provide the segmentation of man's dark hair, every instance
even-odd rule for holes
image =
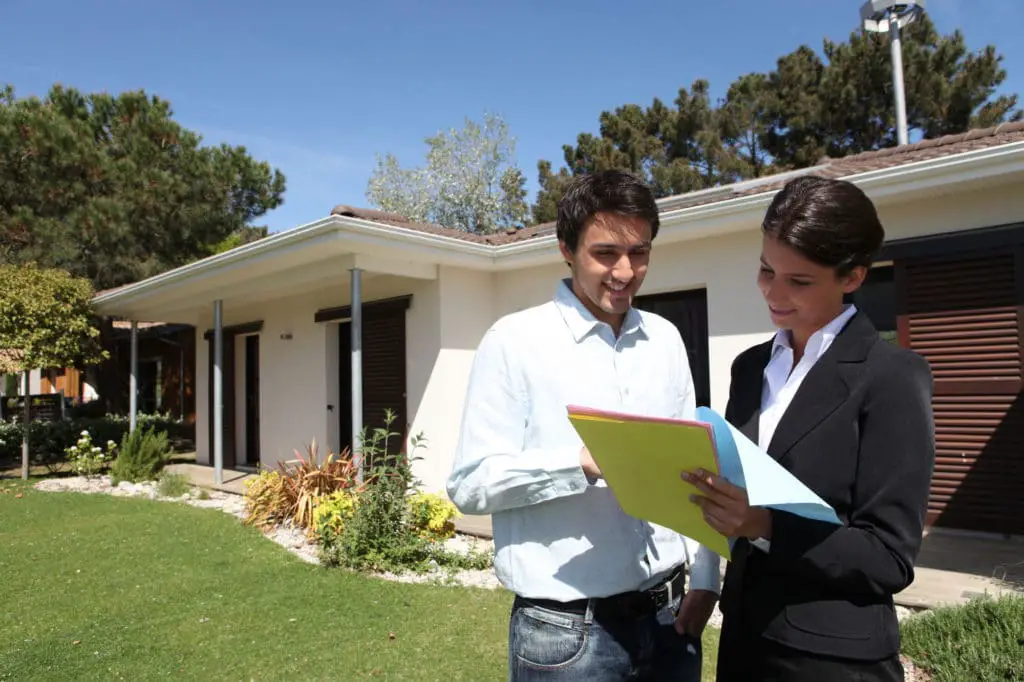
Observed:
[[[835,269],[837,275],[845,275],[858,266],[869,267],[882,245],[885,234],[873,203],[860,188],[850,182],[813,176],[803,176],[790,181],[777,193],[767,211],[762,224],[762,231],[794,249],[815,263]]]
[[[658,209],[652,192],[644,183],[634,176],[622,171],[610,170],[577,176],[572,179],[558,205],[556,232],[558,240],[563,241],[571,252],[575,252],[584,226],[599,212],[606,212],[639,217],[650,224],[652,241],[657,234],[660,222]]]

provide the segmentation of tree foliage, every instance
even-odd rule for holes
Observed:
[[[106,360],[106,352],[102,351],[92,309],[93,289],[87,280],[69,275],[66,271],[39,267],[33,264],[15,265],[0,265],[0,348],[4,352],[0,371],[14,372],[55,367],[83,367]]]
[[[515,142],[501,116],[487,114],[482,123],[467,119],[462,130],[452,129],[427,138],[426,164],[421,167],[403,168],[392,153],[377,156],[377,166],[368,183],[366,198],[373,206],[402,215],[412,220],[477,233],[487,233],[522,225],[530,212],[526,201],[525,176],[515,163]]]
[[[57,84],[44,99],[33,97],[17,99],[11,86],[0,89],[0,263],[36,262],[43,266],[62,268],[102,289],[130,283],[211,254],[233,235],[245,235],[250,222],[281,204],[286,181],[280,172],[250,157],[244,147],[201,146],[201,137],[172,120],[170,103],[142,91],[86,94]]]
[[[209,250],[211,255],[221,253],[259,240],[267,236],[269,232],[267,226],[253,226],[245,225],[233,232],[222,241],[212,245]]]
[[[648,108],[630,103],[599,115],[599,134],[581,133],[574,144],[562,146],[565,166],[556,172],[548,160],[538,162],[539,191],[533,209],[534,223],[555,220],[558,200],[572,175],[610,168],[626,170],[645,180],[660,197],[814,165],[824,156],[837,157],[897,145],[888,35],[856,31],[843,44],[825,40],[821,56],[805,45],[778,59],[774,71],[745,74],[732,83],[722,99],[712,102],[709,82],[699,79],[679,91],[672,107],[656,98]],[[1003,58],[992,44],[972,53],[960,31],[941,37],[927,16],[903,30],[903,52],[909,135],[930,138],[1022,118],[1015,95],[994,95],[1007,75],[1001,64]]]

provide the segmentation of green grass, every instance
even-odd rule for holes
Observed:
[[[506,678],[507,619],[512,597],[504,591],[396,583],[306,564],[227,514],[172,503],[97,495],[37,492],[19,481],[0,481],[0,573],[4,581],[4,608],[0,609],[0,680],[73,679],[364,680],[502,680]],[[707,629],[705,680],[712,680],[717,632]]]
[[[903,650],[915,663],[929,671],[934,682],[959,682],[965,680],[976,682],[1024,680],[1024,596],[1005,596],[997,600],[977,599],[963,606],[942,608],[905,621],[901,629]]]
[[[0,610],[0,679],[170,679],[274,680],[283,679],[499,680],[504,673],[507,619],[510,597],[506,592],[393,583],[306,564],[227,514],[170,503],[95,495],[38,492],[16,484],[23,497],[0,493],[0,575],[4,575],[4,608]]]

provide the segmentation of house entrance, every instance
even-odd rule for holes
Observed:
[[[222,396],[223,400],[223,428],[222,432],[223,464],[224,469],[253,468],[258,467],[260,460],[260,333],[262,321],[223,328]],[[203,336],[208,342],[208,436],[210,463],[213,464],[214,408],[213,374],[214,346],[213,330],[208,330]]]

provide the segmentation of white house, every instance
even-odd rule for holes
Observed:
[[[457,439],[467,376],[479,338],[499,316],[546,301],[565,272],[551,224],[487,237],[408,222],[399,216],[341,206],[327,217],[96,297],[100,313],[136,321],[154,320],[195,325],[197,332],[197,406],[197,462],[213,464],[219,447],[224,468],[277,463],[314,440],[335,452],[352,441],[353,424],[379,425],[385,408],[397,411],[405,437],[422,432],[429,440],[415,471],[428,488],[442,492]],[[850,179],[875,200],[887,232],[887,245],[859,302],[894,341],[916,349],[931,361],[935,374],[938,453],[929,521],[959,529],[1024,534],[1024,406],[1022,399],[1024,291],[1024,123],[1007,125],[822,163],[814,168],[660,200],[662,224],[639,306],[660,312],[678,325],[690,349],[700,400],[722,411],[727,400],[730,364],[738,352],[774,333],[755,284],[760,243],[759,224],[770,199],[788,178],[804,172]],[[222,391],[221,438],[214,435],[217,383]],[[214,347],[221,338],[221,382],[216,380]],[[352,382],[353,357],[362,367],[362,382]],[[353,325],[363,350],[353,354]]]

